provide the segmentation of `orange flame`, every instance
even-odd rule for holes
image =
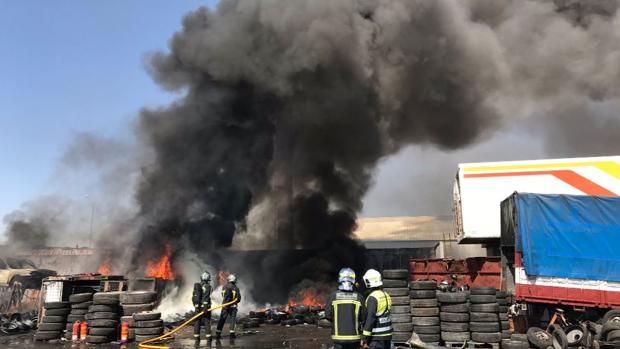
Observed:
[[[174,280],[175,277],[170,263],[170,259],[172,252],[172,250],[169,244],[167,244],[165,250],[164,254],[157,260],[151,260],[147,262],[146,277],[160,278],[166,280]]]
[[[295,307],[293,306],[303,305],[311,307],[314,306],[323,308],[325,304],[325,300],[323,296],[314,291],[310,290],[303,290],[298,293],[294,298],[289,299],[288,304],[288,308]]]
[[[227,279],[230,274],[230,272],[224,271],[219,271],[218,274],[218,279],[219,285],[224,285],[227,283]]]
[[[108,259],[100,265],[97,271],[97,273],[102,275],[107,276],[110,274],[111,270]]]

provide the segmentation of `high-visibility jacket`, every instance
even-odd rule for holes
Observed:
[[[391,308],[391,298],[386,292],[381,289],[374,289],[368,296],[365,303],[367,313],[366,320],[364,324],[363,336],[369,340],[391,340],[392,333]]]
[[[365,313],[363,304],[365,300],[359,293],[351,291],[338,291],[331,294],[326,301],[325,318],[332,322],[332,340],[339,343],[358,342],[361,338],[361,329],[360,322],[364,319]]]
[[[195,283],[193,290],[192,300],[194,307],[199,308],[211,308],[211,285],[207,282],[202,282],[200,283]]]
[[[222,303],[228,303],[236,299],[235,303],[229,306],[230,307],[237,307],[237,305],[241,300],[241,296],[240,292],[238,288],[235,284],[229,282],[223,287],[221,292],[222,294],[222,299],[223,297]]]

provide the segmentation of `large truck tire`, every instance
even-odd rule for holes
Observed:
[[[498,321],[498,315],[495,313],[485,313],[471,312],[470,315],[470,321],[477,322],[493,322],[497,323]]]
[[[471,295],[469,299],[470,299],[470,303],[475,304],[497,303],[497,301],[494,295]]]
[[[469,313],[457,313],[445,312],[441,312],[440,315],[440,320],[443,322],[468,322],[470,318],[470,317]]]
[[[440,315],[439,308],[417,308],[413,307],[412,309],[411,307],[411,315],[414,316],[423,317],[432,316],[436,316]]]
[[[157,296],[157,292],[147,291],[136,291],[132,292],[121,293],[119,299],[121,304],[143,304],[155,302]]]
[[[545,349],[553,345],[553,340],[551,335],[544,330],[540,328],[536,327],[530,327],[527,332],[527,338],[532,347],[540,349]]]
[[[492,287],[474,287],[470,289],[470,295],[493,295],[493,302],[497,301],[496,300],[495,298],[496,293],[496,289]]]
[[[415,299],[435,299],[437,298],[436,291],[434,290],[411,290],[409,293],[410,298]]]
[[[418,326],[434,326],[439,325],[440,322],[438,317],[412,317],[411,320],[412,324]]]
[[[159,312],[141,312],[137,313],[134,313],[132,318],[136,321],[141,321],[156,320],[161,318],[161,313]]]
[[[388,269],[383,271],[382,275],[384,279],[400,279],[407,280],[409,277],[409,270],[407,269]]]
[[[493,333],[500,332],[500,324],[497,322],[491,323],[493,322],[469,322],[469,327],[472,332],[487,333]]]
[[[439,334],[440,332],[440,326],[422,326],[414,325],[413,327],[414,331],[418,334]]]
[[[550,331],[553,338],[553,345],[555,349],[567,349],[568,347],[568,340],[566,335],[564,331],[559,325],[555,324],[554,324],[550,327]]]
[[[446,342],[452,342],[461,343],[470,340],[470,332],[452,332],[442,331],[441,334],[441,338]]]
[[[460,304],[453,304],[443,305],[439,308],[441,312],[462,313],[469,313],[470,309],[470,304],[468,303],[462,303]]]
[[[408,282],[405,280],[384,279],[383,279],[383,286],[386,288],[400,288],[405,287],[403,288],[408,288]]]
[[[69,296],[69,302],[73,304],[76,303],[81,303],[91,301],[93,297],[93,293],[76,293],[78,294],[73,294]]]
[[[409,284],[410,289],[415,290],[435,290],[437,289],[437,285],[435,281],[414,281]]]
[[[433,298],[431,299],[411,299],[410,302],[411,307],[436,307],[439,305],[437,299]]]
[[[455,322],[441,322],[440,327],[442,332],[465,332],[470,330],[470,328],[469,323]]]
[[[405,287],[403,288],[384,288],[384,291],[389,295],[393,297],[396,296],[407,296],[409,293],[409,288]]]
[[[468,298],[466,293],[464,292],[437,292],[436,296],[438,301],[443,304],[446,303],[466,303]]]
[[[471,336],[472,340],[481,343],[499,343],[501,340],[501,333],[497,332],[498,333],[487,333],[471,332]]]

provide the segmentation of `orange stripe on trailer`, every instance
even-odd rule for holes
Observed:
[[[588,161],[584,162],[554,163],[524,164],[518,165],[487,165],[472,167],[467,167],[463,168],[463,172],[473,172],[496,171],[525,170],[535,170],[552,169],[576,167],[594,167],[616,178],[620,179],[620,164],[613,161]]]
[[[548,171],[533,171],[511,172],[484,173],[472,174],[465,174],[463,178],[474,178],[497,177],[527,176],[536,175],[551,175],[576,188],[586,194],[600,196],[618,196],[615,193],[595,183],[571,170],[550,170]]]

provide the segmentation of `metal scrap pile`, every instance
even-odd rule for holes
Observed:
[[[24,313],[0,314],[0,334],[5,335],[15,334],[20,333],[27,332],[36,328],[37,326],[37,316],[35,311]]]

